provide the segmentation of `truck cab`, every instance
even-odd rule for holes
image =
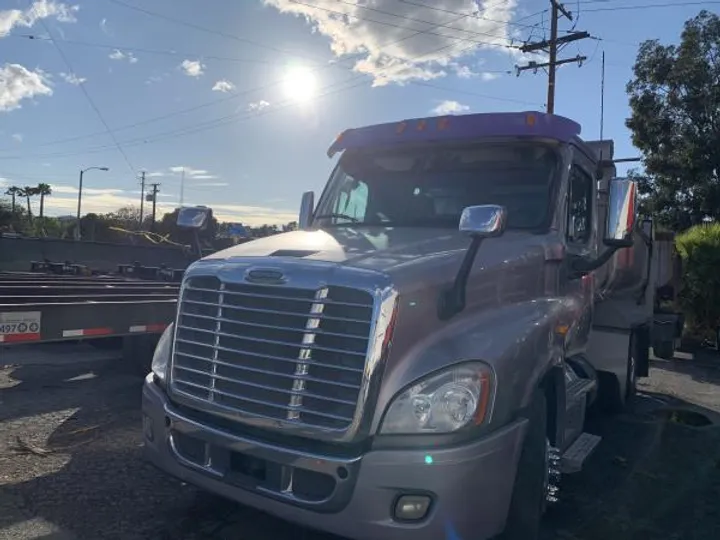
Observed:
[[[597,403],[613,411],[629,406],[647,342],[642,331],[652,322],[652,299],[647,309],[646,255],[621,256],[644,249],[636,240],[635,185],[615,178],[605,143],[587,144],[580,139],[580,125],[566,118],[534,112],[424,118],[347,130],[330,147],[328,155],[342,154],[316,204],[313,193],[303,195],[298,230],[242,244],[203,258],[186,270],[175,322],[160,339],[142,395],[146,458],[169,474],[218,494],[300,524],[354,539],[390,540],[451,538],[533,540],[546,505],[557,500],[561,474],[577,472],[600,438],[583,432],[586,409]]]

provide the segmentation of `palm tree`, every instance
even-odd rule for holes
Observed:
[[[46,196],[50,196],[52,193],[52,189],[50,185],[46,183],[39,183],[37,187],[34,188],[36,192],[40,197],[39,217],[42,219],[44,216],[44,200]]]
[[[24,186],[26,187],[21,188],[18,194],[26,198],[28,215],[28,219],[32,220],[32,212],[30,198],[37,194],[37,188],[29,186]]]
[[[13,214],[16,213],[16,198],[20,193],[21,189],[16,186],[9,186],[5,192],[5,196],[6,195],[11,197],[11,210]]]

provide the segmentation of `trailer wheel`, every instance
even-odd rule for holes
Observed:
[[[135,336],[125,336],[123,339],[123,363],[135,374],[144,377],[151,371],[152,360],[155,348],[160,338],[160,334],[144,334]]]
[[[505,530],[496,540],[538,540],[540,532],[540,522],[546,507],[547,488],[549,465],[547,430],[547,401],[543,392],[537,391],[529,410],[529,424],[519,459]]]

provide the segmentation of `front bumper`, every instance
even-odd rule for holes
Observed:
[[[527,423],[520,420],[478,441],[454,448],[405,450],[374,450],[352,459],[309,454],[255,441],[217,427],[204,425],[177,410],[148,375],[143,391],[144,451],[146,458],[163,471],[205,490],[267,512],[285,520],[357,540],[430,540],[457,538],[479,540],[492,537],[502,531],[507,515],[518,458]],[[424,519],[416,522],[401,522],[393,519],[393,510],[399,495],[430,495],[432,503]],[[200,444],[190,448],[185,444],[190,440]],[[428,455],[432,455],[432,464],[425,462]]]

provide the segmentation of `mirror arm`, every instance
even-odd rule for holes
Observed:
[[[627,246],[611,246],[602,253],[599,257],[590,260],[581,258],[573,259],[570,264],[573,271],[581,275],[587,274],[599,268],[608,262],[613,255],[620,249]]]
[[[454,281],[451,287],[441,291],[438,301],[438,317],[442,320],[447,320],[464,310],[466,301],[466,288],[472,267],[483,239],[481,236],[473,236],[470,245],[467,250]]]

